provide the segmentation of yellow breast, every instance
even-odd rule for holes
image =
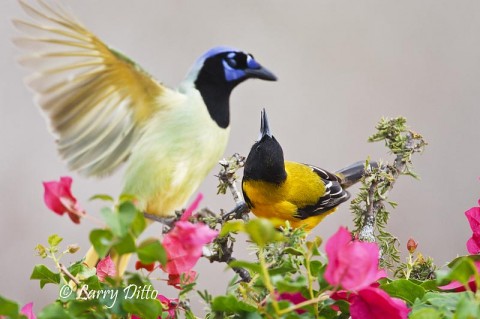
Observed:
[[[336,208],[317,216],[313,216],[302,220],[295,217],[297,209],[316,204],[318,200],[325,192],[325,185],[319,176],[312,171],[312,169],[305,165],[293,162],[286,162],[285,166],[287,174],[287,178],[284,183],[279,185],[258,181],[249,180],[243,182],[242,186],[244,192],[251,204],[251,211],[258,217],[268,218],[277,227],[285,225],[285,221],[289,221],[290,225],[295,228],[304,227],[305,231],[310,231],[328,215],[336,210]]]

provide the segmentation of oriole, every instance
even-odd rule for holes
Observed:
[[[258,217],[270,219],[276,227],[284,226],[287,220],[293,228],[304,227],[305,231],[310,231],[328,215],[334,212],[340,204],[348,200],[350,196],[345,189],[360,180],[364,173],[364,162],[358,162],[333,174],[316,166],[288,161],[284,161],[284,157],[282,147],[272,134],[270,130],[266,113],[264,109],[261,114],[261,126],[259,139],[252,147],[245,163],[242,189],[245,200],[251,211]]]

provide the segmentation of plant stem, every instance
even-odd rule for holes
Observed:
[[[319,297],[302,302],[288,308],[279,311],[278,315],[282,315],[296,310],[312,304],[316,304],[325,300],[329,298],[330,297],[326,294],[324,294],[320,296]]]
[[[313,281],[314,279],[311,273],[310,263],[310,259],[311,255],[308,251],[305,255],[305,266],[307,271],[308,287],[310,297],[311,301],[313,299],[315,299],[313,289]],[[319,319],[319,314],[318,307],[314,307],[314,310],[315,318]]]
[[[276,314],[279,315],[280,313],[280,309],[277,300],[276,301],[275,289],[271,281],[268,271],[268,267],[266,263],[265,258],[263,254],[263,248],[260,248],[258,255],[259,255],[259,260],[262,272],[262,275],[264,283],[268,291],[269,291],[272,302],[272,304]]]

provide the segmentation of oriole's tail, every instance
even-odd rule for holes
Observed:
[[[336,171],[336,175],[341,178],[341,185],[344,189],[349,187],[356,183],[361,179],[365,172],[365,161],[359,161],[345,168]],[[377,163],[372,161],[368,164],[373,168],[379,167]]]

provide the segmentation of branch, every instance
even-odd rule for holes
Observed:
[[[236,185],[236,171],[244,166],[244,162],[245,158],[237,153],[236,152],[233,156],[228,159],[224,159],[219,162],[222,167],[222,169],[217,176],[220,182],[218,186],[218,194],[225,194],[228,187],[232,195],[236,205],[236,207],[222,217],[225,221],[233,219],[241,219],[248,222],[248,215],[249,211],[248,207],[243,199],[242,195],[239,191]]]
[[[404,118],[399,117],[394,119],[382,119],[377,125],[377,132],[369,138],[369,142],[383,141],[388,148],[396,156],[392,164],[385,163],[381,163],[376,167],[366,168],[364,176],[362,180],[362,188],[356,198],[352,201],[351,208],[355,216],[356,233],[359,239],[363,241],[373,242],[378,241],[381,248],[383,261],[388,268],[391,264],[387,259],[395,262],[399,258],[397,249],[394,244],[397,241],[395,237],[385,230],[389,217],[389,213],[386,209],[385,203],[390,203],[394,208],[396,204],[388,201],[388,193],[393,187],[400,175],[409,175],[414,177],[418,176],[413,172],[411,159],[413,154],[419,152],[423,151],[426,144],[422,136],[408,129]]]

